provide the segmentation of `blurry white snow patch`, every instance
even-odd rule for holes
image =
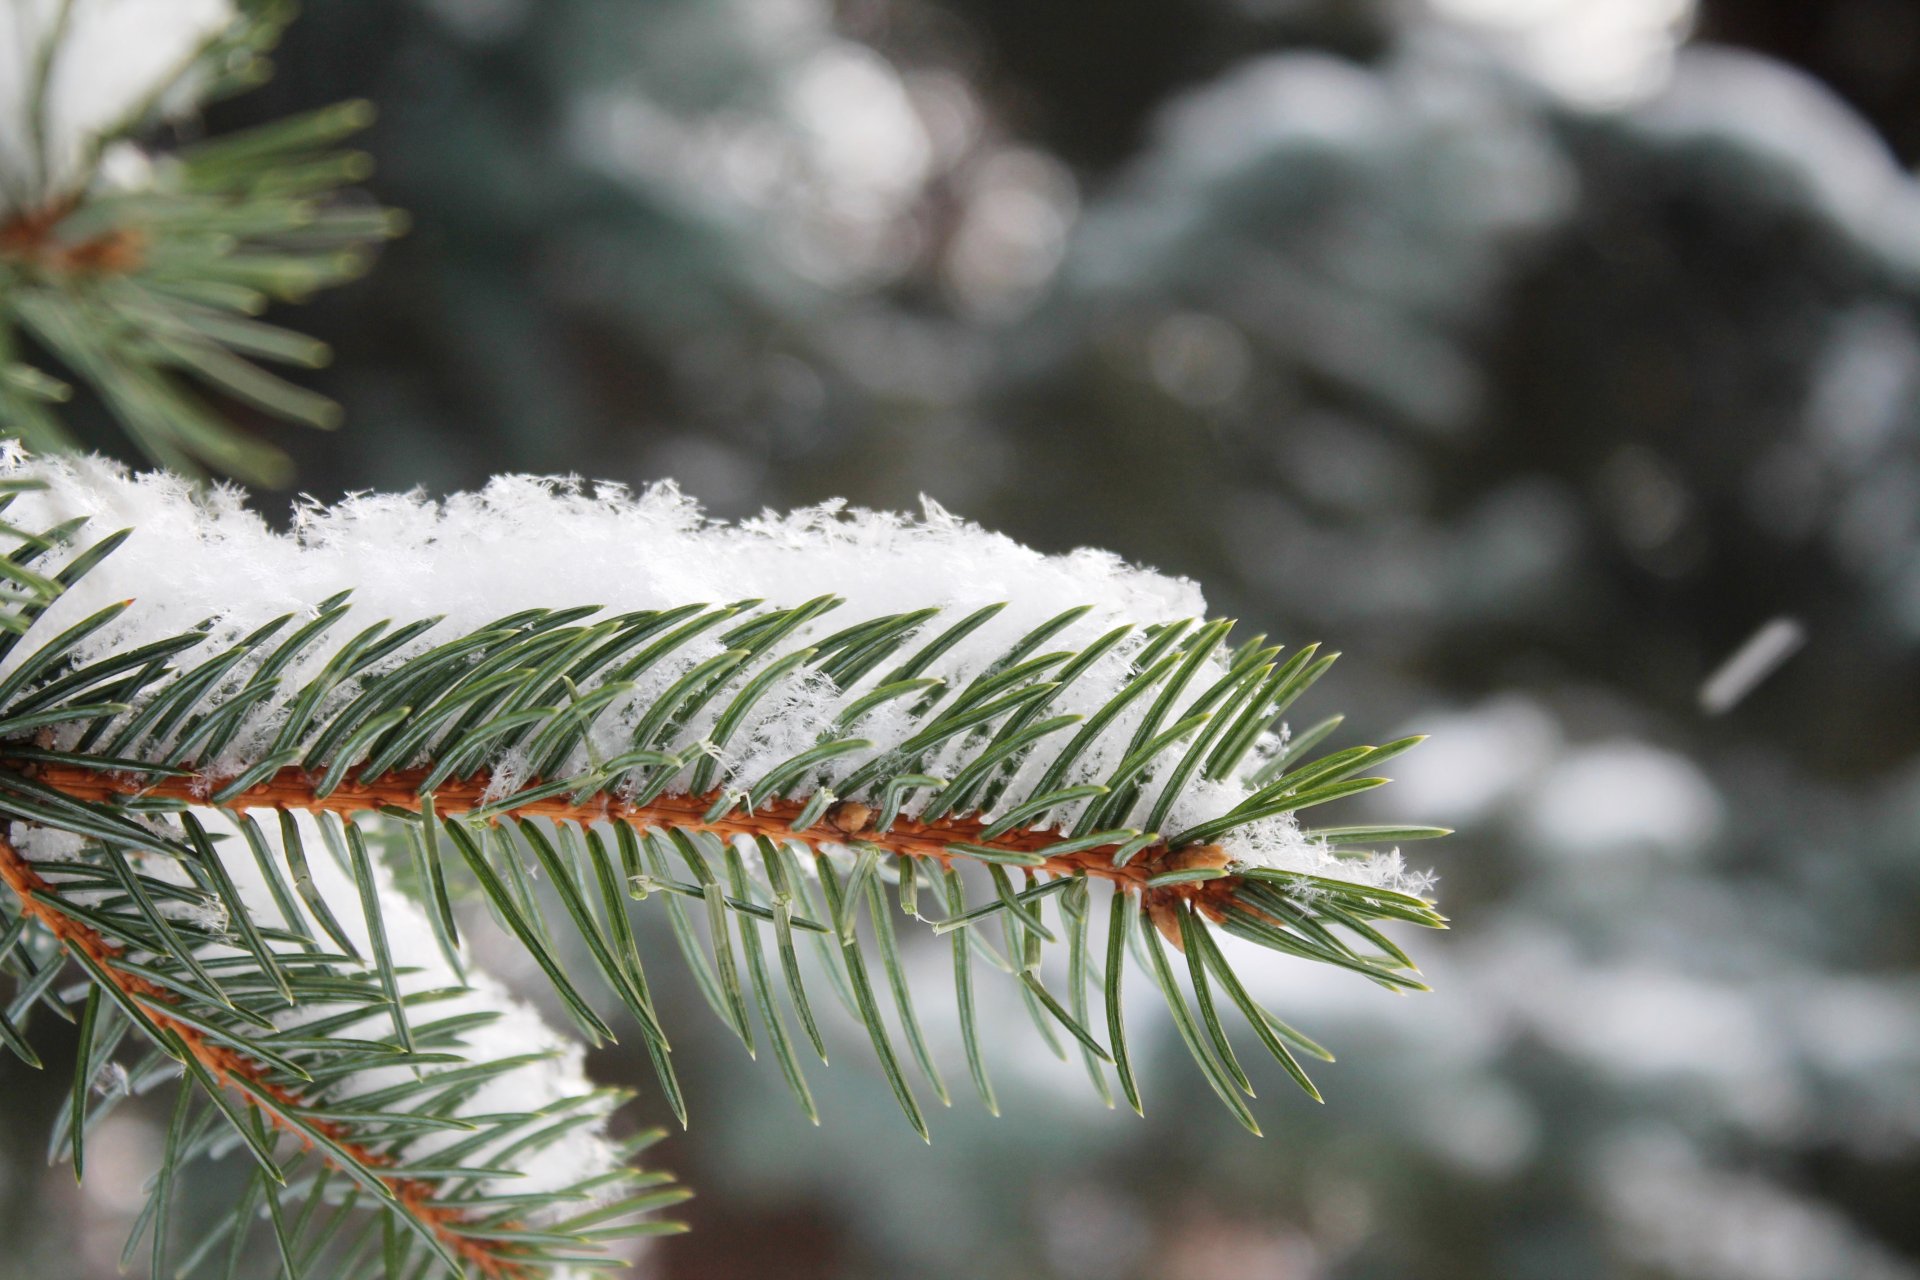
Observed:
[[[109,1217],[130,1217],[139,1212],[148,1200],[147,1177],[160,1164],[164,1136],[151,1122],[128,1109],[116,1109],[89,1123],[86,1137],[87,1175],[81,1189],[87,1208]]]
[[[709,20],[724,24],[739,45],[734,55],[753,66],[756,92],[685,105],[651,93],[635,79],[597,87],[574,95],[568,125],[570,146],[581,159],[629,182],[701,208],[701,215],[752,233],[796,275],[837,289],[870,286],[891,277],[911,258],[918,244],[910,216],[936,164],[935,135],[921,111],[934,115],[944,135],[961,115],[950,96],[914,95],[895,66],[868,46],[833,34],[828,9],[815,1],[730,0],[714,5]]]
[[[1682,1280],[1915,1280],[1920,1271],[1854,1224],[1839,1210],[1755,1174],[1708,1167],[1678,1132],[1652,1131],[1615,1142],[1599,1163],[1596,1179],[1624,1250],[1639,1262]]]
[[[39,208],[86,186],[103,140],[161,106],[185,110],[191,101],[167,101],[205,47],[236,19],[232,0],[10,0],[0,15],[0,213]]]
[[[154,185],[156,170],[154,158],[138,145],[123,140],[108,144],[101,150],[95,172],[94,189],[107,192],[128,192],[149,190]]]
[[[1920,326],[1905,309],[1875,301],[1857,304],[1838,318],[1822,347],[1807,400],[1804,429],[1808,442],[1834,469],[1851,478],[1860,476],[1889,462],[1888,454],[1901,444],[1909,418],[1905,409],[1920,397]]]
[[[930,158],[931,146],[898,74],[884,58],[865,46],[844,40],[828,43],[802,65],[789,88],[789,110],[811,138],[812,153],[828,191],[849,204],[851,213],[870,217],[885,211],[919,187]]]
[[[476,43],[491,43],[508,37],[520,28],[531,9],[531,0],[422,0],[423,5],[457,34]]]
[[[1419,719],[1431,738],[1417,750],[1395,761],[1395,803],[1421,820],[1466,826],[1509,800],[1531,782],[1559,750],[1562,736],[1556,720],[1537,704],[1516,694],[1492,699],[1473,708],[1442,715],[1425,714]]]
[[[1657,91],[1671,76],[1677,47],[1686,34],[1695,8],[1692,0],[1431,0],[1434,11],[1484,35],[1507,55],[1517,67],[1569,100],[1599,107],[1616,106],[1642,99]]]
[[[1535,1155],[1541,1135],[1541,1123],[1527,1097],[1514,1088],[1490,1075],[1482,1077],[1444,1076],[1432,1083],[1431,1105],[1419,1107],[1415,1121],[1428,1147],[1462,1170],[1474,1176],[1492,1178],[1511,1175]]]
[[[1060,264],[1079,205],[1077,186],[1070,172],[1058,160],[1034,148],[1008,147],[991,152],[955,176],[955,188],[964,208],[944,264],[946,282],[968,311],[983,318],[1010,317],[1032,302]]]
[[[1606,854],[1628,849],[1646,849],[1665,854],[1686,854],[1698,850],[1716,834],[1725,815],[1718,791],[1694,763],[1675,753],[1632,740],[1616,740],[1578,748],[1564,756],[1531,792],[1525,818],[1541,851],[1578,856]]]
[[[1514,974],[1509,996],[1535,1033],[1569,1056],[1628,1081],[1696,1080],[1710,1086],[1729,1110],[1762,1131],[1782,1128],[1795,1114],[1793,1047],[1784,1041],[1769,1001],[1746,985],[1674,972],[1670,962],[1599,965],[1581,964],[1562,939],[1541,939],[1525,954],[1530,965],[1524,974]]]
[[[1759,155],[1802,180],[1812,201],[1871,248],[1908,270],[1920,269],[1920,239],[1912,231],[1920,221],[1920,188],[1870,125],[1814,77],[1773,59],[1727,48],[1689,48],[1679,57],[1672,82],[1661,96],[1636,113],[1635,120],[1654,134],[1680,138],[1721,138]]]
[[[1427,39],[1376,71],[1331,55],[1312,52],[1285,53],[1247,62],[1215,81],[1173,100],[1156,121],[1157,144],[1142,163],[1138,177],[1188,200],[1211,200],[1206,187],[1283,148],[1321,148],[1340,153],[1361,167],[1394,170],[1409,183],[1457,182],[1477,197],[1474,214],[1507,229],[1520,229],[1561,210],[1570,196],[1569,179],[1553,150],[1530,131],[1523,110],[1485,76],[1484,58],[1442,42]],[[1455,164],[1431,164],[1433,147],[1455,152]],[[1429,218],[1447,216],[1442,206],[1422,210]],[[1421,168],[1402,164],[1424,156],[1429,163]]]
[[[1181,323],[1148,335],[1165,310],[1167,291],[1207,263],[1236,263],[1231,282],[1205,284],[1209,310],[1260,349],[1283,350],[1310,375],[1363,389],[1367,398],[1437,434],[1460,430],[1481,400],[1483,374],[1453,327],[1492,303],[1488,289],[1507,272],[1513,241],[1538,233],[1564,215],[1575,187],[1565,156],[1541,125],[1535,95],[1488,71],[1491,55],[1462,39],[1414,31],[1400,51],[1373,68],[1322,53],[1292,52],[1253,59],[1172,100],[1155,118],[1153,143],[1085,214],[1060,273],[1065,285],[1121,328],[1140,324],[1139,374],[1202,406],[1231,398],[1241,377],[1230,333]],[[1233,219],[1227,211],[1257,204],[1281,210],[1281,221]]]

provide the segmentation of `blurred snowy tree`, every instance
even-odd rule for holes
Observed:
[[[1698,29],[1801,62],[1868,114],[1870,127],[1790,66],[1704,46],[1681,51],[1669,82],[1601,108],[1534,80],[1507,36],[1462,30],[1463,15],[1524,7],[1449,2],[1446,24],[1410,5],[1277,2],[1099,6],[1111,60],[1088,56],[1086,8],[912,0],[722,5],[426,0],[320,6],[293,34],[275,86],[221,107],[225,121],[363,94],[382,100],[380,194],[419,217],[378,278],[309,310],[344,358],[320,377],[359,428],[324,444],[288,440],[313,487],[475,480],[486,456],[533,468],[677,474],[727,512],[847,495],[896,506],[920,489],[1043,548],[1094,542],[1215,585],[1218,605],[1287,633],[1340,635],[1366,695],[1349,722],[1386,737],[1411,705],[1440,741],[1399,772],[1411,806],[1467,831],[1445,887],[1474,934],[1436,948],[1437,998],[1383,1020],[1305,982],[1267,993],[1317,1008],[1307,1027],[1353,1045],[1334,1112],[1287,1111],[1284,1150],[1212,1151],[1202,1098],[1125,1134],[1071,1108],[1072,1071],[1031,1064],[1062,1096],[923,1162],[878,1159],[852,1123],[767,1150],[766,1127],[789,1123],[774,1089],[725,1087],[729,1119],[685,1171],[750,1193],[693,1208],[707,1251],[659,1258],[664,1275],[995,1275],[1779,1278],[1920,1276],[1920,954],[1908,920],[1920,877],[1920,297],[1911,74],[1912,4],[1705,4]],[[1751,631],[1781,615],[1806,628],[1807,649],[1723,716],[1701,713],[1699,684]],[[820,1087],[823,1108],[860,1108],[844,1072]],[[36,1194],[15,1178],[16,1224]]]

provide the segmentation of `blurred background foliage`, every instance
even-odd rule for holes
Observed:
[[[1339,705],[1355,741],[1428,730],[1380,810],[1462,829],[1432,854],[1455,931],[1425,948],[1436,994],[1411,1000],[1270,963],[1259,995],[1340,1053],[1322,1109],[1266,1080],[1263,1143],[1239,1134],[1170,1051],[1148,1066],[1148,1119],[1102,1114],[1073,1068],[1021,1039],[1017,1003],[1002,1002],[1002,1121],[957,1107],[922,1150],[855,1052],[816,1081],[826,1126],[808,1129],[767,1067],[748,1064],[699,1016],[678,1017],[695,1125],[661,1156],[699,1188],[691,1234],[645,1255],[641,1274],[668,1278],[953,1277],[1833,1280],[1920,1278],[1920,285],[1920,4],[1885,0],[1307,0],[329,0],[291,28],[269,87],[216,108],[209,133],[362,94],[378,103],[375,192],[415,222],[366,279],[286,317],[338,351],[312,384],[346,406],[346,428],[331,436],[255,426],[296,456],[301,490],[473,485],[495,470],[570,471],[636,482],[668,475],[727,516],[841,496],[868,506],[936,501],[1050,551],[1091,543],[1204,583],[1214,606],[1292,643],[1323,638],[1348,654],[1307,719]],[[106,1277],[155,1138],[132,1121],[109,1133],[126,1171],[79,1190],[36,1164],[62,1074],[3,1064],[0,1274]],[[1776,616],[1804,627],[1807,648],[1727,713],[1702,711],[1700,683],[1749,633]],[[617,1048],[595,1058],[600,1079],[643,1079]]]

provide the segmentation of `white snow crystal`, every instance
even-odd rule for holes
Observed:
[[[98,1096],[109,1099],[127,1096],[131,1088],[129,1072],[120,1063],[110,1061],[103,1064],[94,1074],[90,1083],[92,1091]]]
[[[210,934],[222,935],[227,932],[230,922],[227,906],[218,897],[206,897],[196,901],[188,901],[172,904],[168,912],[173,919],[184,921]]]

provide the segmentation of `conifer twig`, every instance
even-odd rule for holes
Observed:
[[[311,1146],[317,1132],[348,1158],[335,1166],[344,1170],[349,1162],[371,1170],[408,1217],[436,1237],[443,1248],[488,1280],[521,1280],[531,1274],[518,1262],[518,1246],[472,1229],[459,1209],[432,1203],[438,1191],[431,1183],[406,1176],[380,1172],[394,1163],[393,1158],[359,1143],[346,1125],[320,1117],[295,1126],[286,1113],[309,1106],[297,1093],[271,1079],[267,1068],[238,1049],[211,1041],[200,1028],[173,1016],[178,997],[170,990],[124,966],[124,948],[109,941],[97,929],[50,904],[59,893],[9,841],[0,836],[0,877],[18,900],[22,911],[45,929],[111,989],[133,1017],[156,1028],[179,1052],[191,1056],[219,1086],[231,1089],[275,1127]],[[518,1224],[509,1223],[500,1230],[518,1231]]]

